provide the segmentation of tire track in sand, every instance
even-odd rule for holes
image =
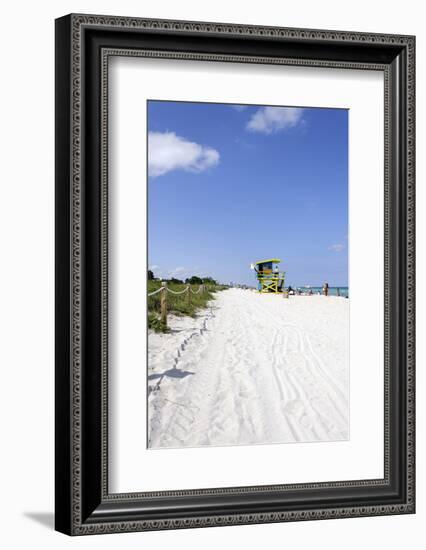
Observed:
[[[281,398],[281,410],[284,417],[292,426],[296,441],[342,439],[340,434],[347,429],[347,402],[342,390],[331,376],[327,374],[325,366],[314,351],[308,332],[303,332],[294,324],[282,323],[280,328],[274,331],[272,342],[268,349],[272,358],[274,376],[278,386]],[[315,404],[317,400],[307,389],[314,388],[316,395],[321,394],[323,403],[325,395],[328,402],[326,407],[334,409],[335,414],[325,413]],[[262,316],[265,323],[271,318],[271,309],[259,304],[256,313],[258,317]],[[288,351],[288,343],[289,339],[294,345],[297,356],[293,352],[291,360]],[[293,394],[292,400],[285,396],[286,390]],[[280,343],[285,335],[287,339],[285,347]],[[330,425],[330,415],[338,426]],[[290,364],[296,362],[296,368]],[[298,421],[296,427],[296,417]]]
[[[194,375],[183,379],[167,380],[152,402],[157,409],[157,421],[151,430],[151,447],[177,447],[329,440],[341,439],[347,427],[347,402],[344,383],[333,378],[321,358],[315,350],[310,333],[302,328],[291,316],[291,310],[280,298],[255,294],[240,290],[229,290],[219,294],[215,302],[215,317],[209,321],[204,332],[189,342],[180,354],[179,365],[182,370],[194,371]]]

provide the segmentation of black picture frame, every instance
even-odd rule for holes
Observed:
[[[270,27],[71,14],[56,20],[56,430],[56,530],[71,535],[77,535],[257,523],[415,513],[414,407],[414,268],[415,40],[413,36]],[[112,55],[135,55],[135,51],[151,57],[219,60],[233,62],[293,64],[304,66],[383,70],[385,85],[384,199],[385,217],[385,292],[384,479],[314,483],[302,484],[123,494],[108,494],[107,443],[108,363],[107,344],[108,333],[107,270],[107,156],[105,147],[108,107],[106,90],[108,57]]]

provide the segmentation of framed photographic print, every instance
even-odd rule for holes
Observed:
[[[56,530],[72,535],[413,513],[414,508],[414,141],[415,137],[414,36],[405,36],[72,14],[56,20]]]

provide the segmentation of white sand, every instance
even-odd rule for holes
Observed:
[[[149,393],[148,406],[148,438],[150,448],[236,445],[348,440],[349,358],[349,300],[341,297],[302,296],[285,299],[280,295],[267,295],[248,290],[231,289],[219,293],[209,308],[195,319],[169,316],[170,334],[148,334],[148,375]]]

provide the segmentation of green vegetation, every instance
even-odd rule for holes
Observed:
[[[157,314],[157,313],[152,312],[148,312],[148,327],[152,329],[156,332],[167,332],[167,327],[161,320]]]
[[[203,283],[203,279],[197,276],[193,276],[184,280],[186,284],[195,285],[199,285]]]
[[[177,295],[167,291],[167,312],[177,315],[194,316],[201,309],[206,307],[208,302],[214,299],[214,295],[218,290],[223,290],[228,287],[224,285],[214,285],[206,283],[204,288],[204,292],[195,293],[200,288],[200,284],[190,284],[191,291],[189,301],[187,292]],[[152,296],[148,296],[148,327],[158,332],[167,332],[167,327],[160,321],[161,301],[161,292]],[[171,280],[166,284],[170,290],[176,292],[181,292],[185,289],[187,285],[181,282],[177,282]],[[148,294],[153,292],[161,287],[161,281],[148,279]]]

